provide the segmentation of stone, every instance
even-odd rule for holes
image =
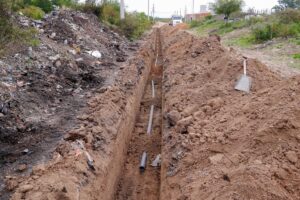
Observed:
[[[99,51],[95,50],[97,51],[88,51],[87,53],[96,58],[101,58],[102,56],[102,55]]]
[[[223,154],[216,154],[216,155],[209,157],[210,162],[215,165],[219,163],[220,163],[224,156]]]
[[[27,165],[26,164],[22,164],[18,166],[17,171],[22,172],[26,170],[27,169]]]
[[[276,177],[282,180],[286,179],[288,175],[288,172],[286,170],[279,168],[281,169],[276,170],[274,174],[275,176]]]
[[[167,114],[167,118],[169,122],[169,124],[173,126],[177,124],[176,123],[181,119],[181,114],[177,111],[173,110],[171,111]]]
[[[197,106],[195,105],[191,105],[193,106],[189,106],[183,110],[182,115],[185,117],[187,117],[193,114],[196,110]]]
[[[62,65],[61,61],[57,60],[55,63],[56,68],[57,67],[61,67]]]
[[[19,190],[21,193],[25,193],[33,189],[33,186],[29,184],[28,184],[21,186],[19,189]]]
[[[58,60],[60,57],[60,55],[58,54],[54,56],[50,56],[49,59],[49,60],[54,61]]]
[[[52,39],[54,39],[56,37],[56,33],[54,31],[49,37]]]
[[[5,188],[9,191],[13,191],[18,185],[18,181],[16,180],[8,180],[7,182],[6,180]]]
[[[208,103],[208,105],[214,109],[218,109],[222,107],[224,104],[224,100],[222,98],[218,97],[217,98],[211,99]]]
[[[294,164],[297,163],[298,159],[298,157],[295,151],[288,151],[287,153],[286,151],[286,156],[289,161]]]
[[[191,125],[193,121],[193,117],[191,116],[189,117],[187,117],[182,119],[177,122],[178,126],[185,126],[186,127],[190,125],[190,123]]]

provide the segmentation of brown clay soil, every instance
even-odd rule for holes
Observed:
[[[253,81],[253,85],[250,95],[233,90],[235,83],[242,73],[242,57],[229,52],[220,45],[219,37],[197,38],[183,31],[178,31],[165,27],[162,31],[163,35],[164,69],[163,85],[164,105],[163,111],[164,115],[162,151],[163,162],[161,175],[161,199],[294,199],[300,199],[300,164],[299,160],[300,122],[299,98],[300,92],[300,77],[296,77],[285,80],[258,61],[250,59],[248,63],[249,75]]]
[[[135,130],[134,130],[127,154],[127,157],[124,169],[116,197],[117,200],[133,199],[140,200],[144,199],[151,200],[158,200],[160,195],[160,166],[151,166],[152,161],[154,161],[157,156],[161,154],[161,135],[162,115],[161,111],[162,107],[162,95],[161,91],[162,87],[162,68],[161,64],[162,62],[160,40],[160,33],[157,29],[155,44],[155,50],[157,59],[153,60],[151,71],[143,99],[142,98],[139,114],[136,121]],[[145,171],[138,170],[143,152],[147,152],[147,165]],[[154,106],[152,129],[151,133],[147,133],[148,125],[150,118],[150,109],[153,104]],[[154,81],[154,96],[153,98],[152,81]]]
[[[256,60],[248,59],[248,73],[254,82],[249,94],[234,90],[234,85],[242,73],[242,57],[226,50],[221,44],[218,35],[207,38],[198,38],[177,27],[163,26],[157,30],[153,30],[141,43],[138,51],[130,56],[114,73],[106,73],[114,77],[105,85],[96,85],[92,95],[87,98],[85,108],[76,113],[76,127],[69,130],[54,148],[49,161],[36,164],[26,176],[11,175],[5,177],[5,188],[13,193],[11,199],[45,200],[49,199],[87,200],[134,199],[191,200],[208,199],[221,200],[228,199],[295,200],[300,199],[300,163],[299,159],[300,125],[300,77],[284,78]],[[151,104],[155,106],[152,135],[146,134]],[[146,170],[141,174],[139,166],[143,150],[148,153]],[[162,157],[161,167],[152,168],[151,163],[159,153]],[[156,96],[152,98],[152,80],[154,80]],[[96,32],[91,38],[100,37]]]

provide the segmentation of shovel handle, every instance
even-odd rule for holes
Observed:
[[[247,60],[245,58],[243,64],[244,71],[244,75],[247,75]]]

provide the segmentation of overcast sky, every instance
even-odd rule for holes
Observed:
[[[156,16],[165,17],[169,17],[177,11],[180,12],[180,8],[183,15],[185,9],[185,5],[189,14],[192,10],[192,1],[194,0],[150,0],[151,8],[152,10],[153,3],[155,4]],[[276,5],[278,0],[244,0],[246,4],[245,9],[250,7],[254,7],[259,10],[264,9],[270,9],[275,5]],[[125,0],[126,8],[127,6],[127,11],[142,11],[146,13],[147,13],[147,4],[148,0]],[[200,9],[200,5],[208,4],[208,3],[214,1],[212,0],[195,0],[195,12],[198,12]]]

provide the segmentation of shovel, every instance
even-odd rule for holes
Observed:
[[[236,84],[235,89],[236,90],[243,91],[247,93],[249,93],[251,88],[251,82],[252,82],[250,77],[247,76],[247,61],[248,60],[244,59],[243,68],[244,66],[244,73],[240,78]]]

